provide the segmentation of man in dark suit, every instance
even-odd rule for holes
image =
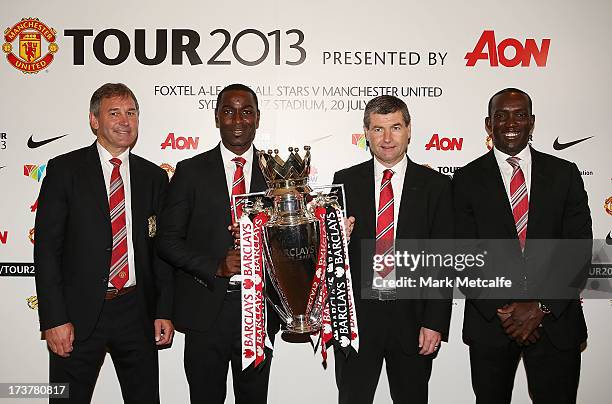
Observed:
[[[185,334],[184,364],[192,403],[221,403],[225,401],[228,366],[231,362],[236,403],[266,403],[271,352],[267,352],[265,363],[241,371],[241,335],[240,252],[235,248],[230,226],[237,221],[231,203],[231,195],[266,190],[266,184],[258,164],[252,143],[259,123],[257,96],[249,87],[235,83],[224,88],[218,95],[215,113],[216,126],[220,129],[221,141],[215,148],[189,159],[179,162],[171,182],[165,206],[161,217],[158,244],[161,253],[175,268],[175,303],[174,320],[178,330]],[[268,334],[272,337],[278,329],[278,319],[268,310]]]
[[[380,96],[369,101],[364,112],[364,126],[365,134],[374,158],[368,161],[335,173],[333,184],[344,184],[348,215],[355,218],[349,249],[354,288],[362,294],[355,299],[360,333],[359,353],[352,352],[346,357],[339,352],[335,352],[336,376],[340,403],[372,403],[384,358],[393,402],[427,403],[428,383],[434,358],[441,340],[446,340],[450,323],[451,301],[447,299],[434,300],[402,299],[395,289],[378,288],[372,269],[372,254],[362,258],[362,241],[375,239],[386,242],[385,250],[399,239],[449,239],[453,237],[453,226],[450,179],[445,176],[411,161],[406,154],[411,134],[411,120],[406,104],[394,96]]]
[[[509,88],[496,93],[490,100],[486,128],[493,140],[494,149],[455,172],[453,183],[457,238],[463,239],[509,239],[505,262],[517,263],[507,275],[514,277],[518,272],[528,299],[513,299],[511,295],[502,300],[470,299],[466,301],[463,332],[463,341],[469,345],[472,381],[477,403],[510,403],[516,370],[521,356],[525,361],[529,390],[535,403],[575,403],[580,369],[580,350],[588,335],[577,288],[573,298],[564,295],[557,299],[540,299],[529,292],[543,286],[534,280],[538,272],[553,270],[553,279],[567,276],[558,267],[529,269],[545,255],[550,255],[549,248],[538,248],[539,239],[587,239],[586,243],[571,249],[571,260],[577,260],[572,277],[579,285],[586,274],[584,270],[590,259],[589,241],[592,237],[591,218],[583,182],[575,164],[537,151],[528,145],[535,122],[530,96],[518,89]]]
[[[92,145],[57,157],[49,161],[38,201],[34,255],[39,306],[40,326],[50,350],[50,383],[69,383],[70,399],[59,402],[85,403],[91,400],[97,377],[107,351],[111,355],[121,386],[123,398],[126,403],[153,403],[159,401],[157,345],[170,344],[173,334],[171,315],[173,286],[172,269],[158,258],[154,252],[155,218],[159,213],[168,182],[165,171],[148,161],[129,152],[137,139],[139,109],[135,96],[126,85],[107,83],[93,93],[90,104],[90,125],[98,140]]]

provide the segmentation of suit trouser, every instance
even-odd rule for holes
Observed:
[[[540,332],[541,338],[534,344],[524,347],[519,347],[516,343],[509,341],[508,345],[503,347],[487,347],[474,344],[470,345],[470,357],[472,384],[476,397],[476,404],[510,404],[516,371],[522,354],[524,361],[529,391],[534,404],[575,404],[580,373],[581,355],[579,347],[564,351],[560,351],[552,345],[545,332]]]
[[[336,382],[339,392],[339,404],[369,404],[373,402],[384,358],[392,401],[396,403],[425,404],[428,400],[428,384],[432,368],[432,356],[418,355],[416,346],[413,352],[407,353],[401,341],[400,324],[397,323],[407,316],[395,301],[374,301],[367,304],[375,305],[375,309],[369,308],[367,318],[359,317],[360,343],[359,352],[351,351],[347,358],[342,352],[336,349],[334,355],[336,378]]]
[[[73,350],[68,358],[63,358],[50,351],[50,383],[69,383],[69,399],[51,399],[50,403],[64,404],[69,403],[79,404],[90,403],[99,372],[108,350],[111,356],[120,384],[124,403],[159,403],[158,355],[154,339],[153,328],[145,330],[140,316],[137,292],[135,291],[109,300],[105,300],[99,319],[91,335],[83,341],[74,341]]]
[[[266,403],[272,351],[266,348],[266,360],[255,369],[252,365],[242,372],[241,353],[241,302],[240,291],[233,291],[226,294],[221,311],[208,332],[199,332],[186,329],[185,336],[184,365],[189,386],[191,403],[196,404],[204,403],[209,404],[224,403],[226,396],[226,390],[228,368],[231,362],[234,395],[236,404],[251,404]]]

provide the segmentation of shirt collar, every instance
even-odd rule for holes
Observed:
[[[390,168],[395,174],[400,173],[404,174],[407,167],[408,161],[407,156],[404,154],[403,158],[396,164]],[[384,171],[388,168],[378,161],[376,157],[374,157],[374,173],[376,178],[382,178]]]
[[[529,165],[531,162],[531,155],[530,146],[528,144],[523,150],[514,156],[519,158],[520,164],[522,166]],[[508,166],[507,159],[513,157],[501,151],[494,147],[493,149],[495,157],[499,167],[504,167]]]
[[[235,163],[231,160],[237,157],[241,157],[245,159],[246,163],[245,162],[245,167],[249,166],[249,162],[252,160],[253,152],[253,144],[251,144],[248,150],[240,156],[235,154],[229,150],[224,146],[221,141],[220,146],[221,154],[224,166],[235,166]]]
[[[110,160],[114,158],[111,153],[107,150],[96,140],[96,145],[98,152],[101,161],[110,164]],[[126,163],[129,163],[129,155],[130,149],[128,148],[122,153],[116,157],[122,162],[122,166],[125,166]]]

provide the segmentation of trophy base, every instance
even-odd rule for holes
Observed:
[[[321,324],[314,324],[310,321],[309,321],[305,315],[298,315],[293,317],[292,316],[292,321],[286,325],[286,327],[283,331],[283,333],[298,334],[309,334],[317,332],[321,330]]]

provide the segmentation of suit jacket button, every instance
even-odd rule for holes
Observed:
[[[103,284],[107,284],[108,283],[108,279],[109,278],[106,277],[102,278],[102,282]]]

